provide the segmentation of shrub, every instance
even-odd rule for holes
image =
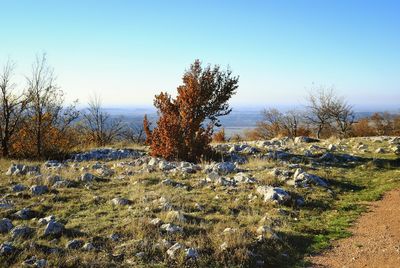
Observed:
[[[218,143],[226,142],[225,130],[223,127],[222,129],[214,134],[213,139],[214,142],[220,142]]]
[[[196,162],[210,154],[210,149],[209,144],[212,140],[213,128],[221,126],[218,117],[229,114],[231,110],[229,106],[228,101],[238,88],[238,77],[232,77],[232,73],[229,69],[225,71],[221,71],[219,66],[212,67],[209,65],[203,69],[199,60],[196,60],[185,73],[183,77],[183,84],[177,88],[178,96],[174,99],[167,93],[163,92],[155,96],[154,105],[158,111],[159,118],[157,122],[157,126],[151,132],[146,117],[144,121],[144,128],[147,134],[147,138],[150,145],[152,155],[163,157],[170,160],[182,160]]]

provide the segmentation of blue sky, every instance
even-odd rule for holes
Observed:
[[[68,101],[78,98],[83,105],[93,93],[100,94],[106,106],[144,106],[152,104],[153,96],[162,90],[172,93],[181,82],[182,73],[194,59],[199,58],[205,63],[229,65],[235,74],[240,75],[240,86],[237,94],[232,100],[233,105],[258,107],[265,106],[297,106],[304,100],[304,96],[313,85],[333,86],[359,109],[400,109],[400,1],[311,1],[173,1],[121,1],[80,1],[0,0],[1,7],[0,24],[0,65],[9,57],[17,62],[17,76],[20,80],[29,70],[36,54],[45,52],[58,77],[58,83],[66,92]]]

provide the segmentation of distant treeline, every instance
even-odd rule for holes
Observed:
[[[157,109],[157,115],[145,118],[144,122],[137,117],[132,116],[127,119],[107,113],[101,104],[101,99],[97,96],[93,96],[85,110],[77,110],[75,101],[72,105],[64,105],[64,91],[57,85],[53,69],[48,65],[45,54],[37,57],[32,66],[32,72],[26,76],[26,83],[20,86],[13,82],[15,63],[8,61],[0,73],[0,149],[2,157],[37,159],[64,158],[74,150],[97,146],[107,146],[116,142],[137,143],[147,143],[151,148],[152,155],[173,159],[199,161],[206,155],[211,155],[209,144],[213,136],[216,141],[227,141],[224,129],[214,134],[214,129],[222,126],[219,117],[228,115],[231,111],[228,101],[238,87],[238,77],[232,76],[230,70],[222,71],[219,66],[207,66],[203,68],[200,61],[196,60],[184,75],[183,84],[178,87],[178,97],[174,99],[166,93],[157,94],[154,102]],[[287,136],[293,138],[300,135],[320,138],[383,135],[400,135],[400,116],[387,113],[377,113],[361,119],[357,117],[352,107],[344,98],[337,96],[333,90],[321,88],[311,92],[307,97],[304,110],[292,110],[284,112],[272,108],[266,109],[262,112],[253,129],[246,131],[244,135],[232,135],[231,140],[268,139],[279,136]],[[236,120],[241,120],[239,115],[235,115]]]

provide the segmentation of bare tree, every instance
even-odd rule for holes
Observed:
[[[267,138],[272,138],[281,135],[285,135],[293,138],[297,136],[298,128],[301,122],[300,113],[294,109],[284,113],[274,108],[273,108],[263,110],[262,115],[263,119],[259,122],[257,122],[257,126],[256,130],[259,137],[269,139]]]
[[[5,65],[0,75],[0,135],[2,155],[4,157],[8,157],[10,152],[9,151],[10,141],[13,137],[21,123],[24,111],[28,102],[25,94],[21,93],[19,94],[15,92],[15,84],[12,83],[12,79],[14,67],[14,63],[9,60]]]
[[[355,117],[352,108],[343,97],[337,95],[332,88],[328,89],[321,88],[313,92],[310,92],[307,98],[308,102],[306,108],[307,112],[305,116],[306,120],[316,129],[316,134],[317,138],[320,138],[321,133],[324,128],[331,128],[338,133],[339,137],[346,137],[349,133]]]
[[[336,97],[335,95],[334,99],[331,104],[329,113],[332,118],[335,122],[336,123],[335,125],[337,129],[337,131],[340,137],[343,138],[348,136],[351,129],[352,124],[355,122],[355,116],[351,105],[350,105],[341,97]]]
[[[84,127],[91,141],[97,144],[97,146],[104,146],[110,143],[116,139],[122,132],[124,125],[121,118],[111,118],[110,114],[109,114],[103,110],[100,97],[95,95],[95,96],[91,98],[88,104],[87,112],[83,114]]]
[[[335,96],[332,89],[325,89],[321,88],[313,92],[310,92],[307,97],[307,101],[305,119],[310,125],[316,129],[316,134],[317,138],[320,138],[322,130],[332,121],[332,117],[330,113],[334,100]]]
[[[43,148],[44,149],[46,137],[49,131],[56,129],[59,131],[64,131],[79,115],[73,103],[70,107],[64,108],[64,92],[56,85],[54,73],[52,68],[48,66],[45,53],[41,56],[37,56],[32,68],[32,73],[30,77],[27,77],[28,89],[27,91],[29,100],[28,110],[29,122],[32,126],[31,129],[36,145],[36,153],[38,157],[44,156]]]
[[[131,142],[137,143],[141,143],[144,142],[145,138],[145,132],[144,128],[142,124],[137,124],[134,123],[130,124],[126,124],[121,134],[122,134],[123,138]]]

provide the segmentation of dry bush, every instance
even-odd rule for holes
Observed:
[[[48,123],[51,122],[51,115],[45,114],[42,119],[42,123],[47,125],[41,132],[41,153],[43,157],[56,159],[63,158],[78,144],[78,135],[76,135],[75,129],[71,127],[62,130]],[[37,138],[33,129],[36,125],[26,121],[18,131],[11,143],[11,151],[13,157],[30,159],[39,157],[37,154]]]
[[[218,143],[222,143],[227,141],[225,133],[225,129],[223,127],[220,131],[216,132],[213,136],[213,141]]]
[[[159,118],[157,122],[157,126],[151,132],[146,117],[144,121],[144,127],[150,146],[152,155],[162,157],[169,160],[182,160],[196,162],[211,154],[211,149],[209,145],[211,141],[214,127],[219,127],[220,123],[218,117],[229,114],[231,110],[229,106],[228,101],[238,88],[238,77],[232,77],[232,73],[229,69],[225,71],[221,71],[219,66],[212,67],[209,65],[203,69],[199,60],[196,60],[185,73],[183,77],[183,84],[177,88],[178,94],[174,100],[168,93],[161,93],[155,97],[154,104],[158,110]]]
[[[368,118],[364,118],[359,120],[352,126],[352,135],[356,137],[371,136],[375,135],[375,129],[370,125],[370,121]]]

